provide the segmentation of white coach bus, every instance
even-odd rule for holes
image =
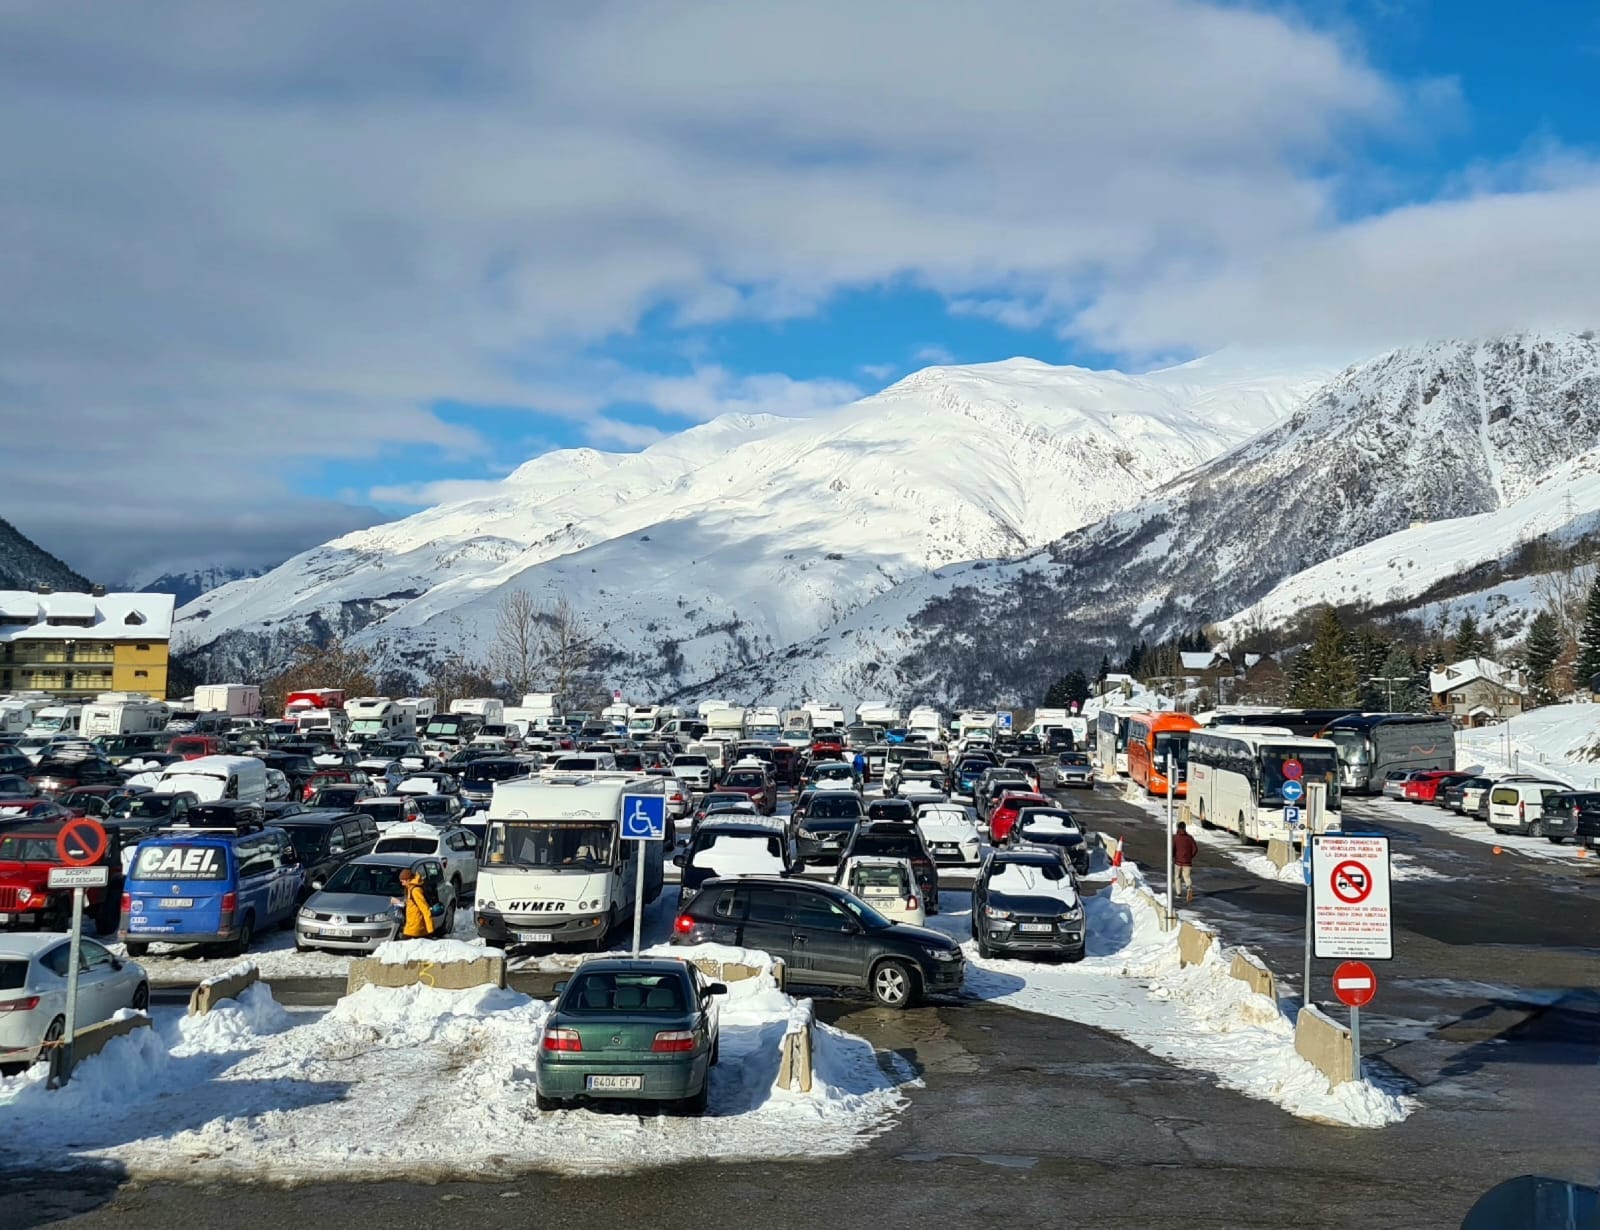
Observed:
[[[1336,831],[1341,827],[1339,766],[1336,746],[1329,740],[1296,736],[1286,728],[1241,726],[1194,730],[1189,736],[1188,807],[1204,827],[1221,827],[1248,841],[1295,840],[1295,832],[1284,822],[1284,763],[1296,759],[1302,765],[1304,784],[1320,784],[1326,789],[1321,814],[1313,818],[1315,832]]]

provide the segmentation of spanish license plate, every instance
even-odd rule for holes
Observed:
[[[353,936],[354,932],[352,928],[344,927],[323,927],[322,934],[329,937],[349,937]]]
[[[637,1091],[642,1089],[642,1075],[591,1075],[587,1077],[586,1088],[592,1091]]]
[[[193,906],[193,898],[165,898],[158,901],[158,908],[188,908]]]
[[[548,943],[553,942],[553,934],[549,932],[518,930],[513,932],[515,938],[523,942],[540,943]]]
[[[1051,933],[1055,930],[1054,926],[1050,924],[1030,923],[1025,923],[1020,926],[1021,931],[1029,933]]]

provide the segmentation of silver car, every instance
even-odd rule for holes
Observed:
[[[0,1072],[30,1064],[64,1036],[70,937],[58,932],[0,933]],[[146,1012],[149,1002],[149,984],[142,967],[87,937],[81,937],[76,1027],[82,1029],[109,1019],[124,1007]]]
[[[401,871],[409,869],[422,875],[438,904],[433,907],[436,935],[448,936],[454,928],[456,901],[451,884],[445,878],[443,863],[435,858],[421,858],[408,854],[373,854],[345,863],[332,873],[324,887],[308,898],[296,916],[296,948],[302,951],[314,949],[370,953],[387,941],[401,937],[405,913]]]
[[[1086,787],[1092,789],[1095,784],[1094,772],[1087,752],[1060,752],[1055,765],[1055,782],[1058,787]]]

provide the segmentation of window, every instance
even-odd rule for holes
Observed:
[[[723,890],[713,909],[715,916],[722,919],[741,920],[745,918],[748,912],[749,898],[748,889],[741,887]]]
[[[139,669],[134,672],[134,678],[148,678],[148,671],[143,669]]]
[[[80,970],[84,972],[93,972],[110,969],[113,959],[112,954],[103,946],[85,937],[80,939]]]
[[[68,974],[70,955],[70,947],[66,944],[62,944],[46,954],[39,959],[39,964],[48,971],[64,979]]]

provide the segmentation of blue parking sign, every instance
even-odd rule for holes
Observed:
[[[651,841],[664,841],[666,832],[666,799],[664,794],[625,794],[622,798],[621,836],[626,840]]]
[[[1291,828],[1298,827],[1302,822],[1303,814],[1300,808],[1292,806],[1286,806],[1283,810],[1283,818],[1285,826]]]

